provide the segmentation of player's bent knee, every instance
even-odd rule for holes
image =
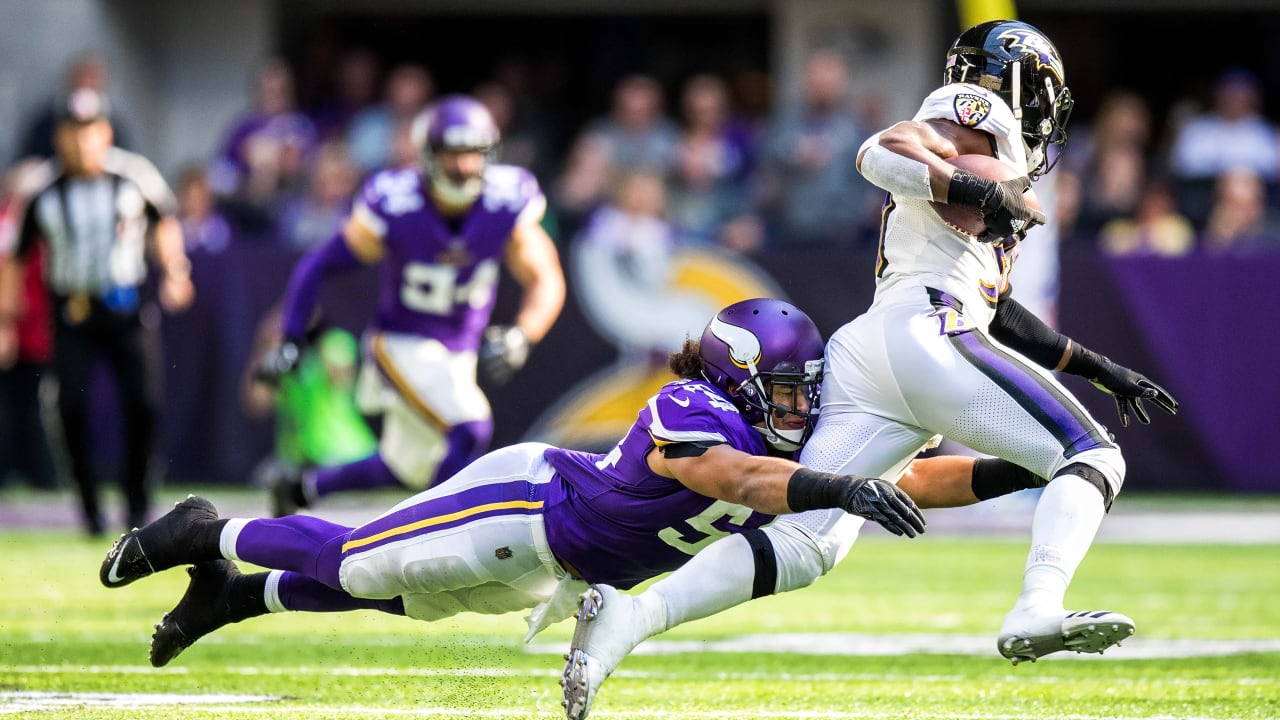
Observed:
[[[1126,465],[1120,450],[1113,446],[1093,449],[1074,456],[1054,474],[1054,478],[1066,475],[1074,475],[1085,480],[1097,488],[1103,499],[1108,512],[1115,498],[1120,491],[1125,477]]]

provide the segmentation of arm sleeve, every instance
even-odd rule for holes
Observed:
[[[284,298],[282,327],[284,338],[296,341],[304,337],[308,320],[317,301],[321,282],[325,277],[359,268],[363,264],[352,252],[343,234],[339,232],[322,245],[304,255],[292,273]]]
[[[990,333],[993,338],[1010,348],[1021,353],[1038,364],[1052,370],[1057,369],[1070,342],[1069,338],[1053,329],[1011,297],[1006,296],[999,300],[994,318],[990,327]]]

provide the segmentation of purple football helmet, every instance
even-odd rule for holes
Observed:
[[[775,299],[759,298],[739,302],[722,309],[709,323],[700,340],[700,354],[705,379],[728,395],[748,422],[754,425],[763,422],[765,427],[757,427],[774,448],[788,452],[799,449],[811,433],[817,416],[824,361],[824,344],[818,328],[807,315],[791,304]],[[778,428],[775,423],[789,413],[805,418],[802,428]],[[779,396],[790,390],[790,402],[778,402]],[[807,410],[798,406],[801,398],[808,402]]]
[[[484,154],[486,162],[490,160],[500,139],[500,132],[491,114],[483,104],[468,96],[455,94],[443,97],[423,111],[415,118],[411,130],[411,139],[422,160],[424,172],[431,180],[433,191],[439,200],[456,205],[468,205],[479,196],[483,186],[481,174],[458,181],[447,176],[436,161],[435,156],[439,151],[478,152]]]

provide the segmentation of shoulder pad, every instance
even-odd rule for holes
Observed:
[[[945,119],[963,126],[984,131],[998,137],[1016,137],[1021,132],[1011,110],[1001,97],[979,86],[961,83],[952,83],[934,90],[924,101],[913,120]]]

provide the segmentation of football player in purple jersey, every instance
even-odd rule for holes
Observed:
[[[382,270],[375,317],[364,339],[366,358],[357,390],[362,410],[383,415],[379,452],[351,464],[277,476],[272,483],[273,513],[286,516],[330,493],[389,487],[428,488],[455,473],[487,449],[492,435],[491,406],[476,381],[477,365],[496,385],[506,381],[524,364],[531,347],[548,332],[564,304],[565,284],[554,243],[539,224],[547,204],[534,176],[525,169],[489,162],[500,136],[490,112],[471,97],[452,95],[442,98],[416,118],[412,136],[423,160],[420,168],[386,170],[373,175],[362,188],[344,228],[326,243],[305,255],[292,273],[284,300],[283,342],[263,358],[258,376],[270,383],[294,368],[322,280],[372,263]],[[524,290],[519,310],[512,325],[489,325],[502,262]]]
[[[531,608],[529,638],[549,624],[570,616],[591,581],[625,588],[678,567],[717,538],[740,534],[763,553],[769,548],[760,529],[780,513],[832,507],[875,521],[895,534],[913,537],[925,530],[918,508],[904,492],[883,480],[815,472],[789,459],[812,430],[823,367],[823,341],[807,315],[782,300],[756,299],[733,304],[716,314],[700,338],[671,356],[670,367],[679,377],[648,400],[631,429],[610,452],[596,455],[529,442],[490,452],[445,482],[404,501],[362,527],[350,528],[304,514],[274,519],[220,519],[210,501],[192,495],[159,520],[123,536],[103,559],[99,580],[108,587],[119,587],[164,569],[192,563],[190,588],[155,630],[150,661],[160,667],[204,635],[224,625],[271,612],[372,609],[432,621],[464,611],[498,613]],[[916,461],[917,474],[953,494],[973,483],[976,462],[968,457]],[[235,559],[273,569],[267,572],[240,574]]]

